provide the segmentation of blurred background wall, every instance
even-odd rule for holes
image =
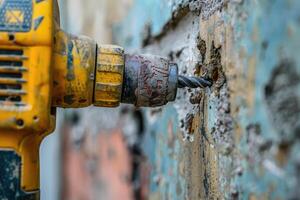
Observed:
[[[124,105],[117,109],[88,108],[77,110],[59,110],[58,124],[56,133],[47,138],[41,149],[42,158],[41,191],[42,199],[179,199],[299,199],[300,175],[300,143],[299,139],[300,115],[300,59],[299,55],[300,47],[300,0],[263,0],[259,1],[241,0],[92,0],[60,0],[62,25],[68,32],[87,35],[95,39],[99,44],[110,43],[122,45],[129,52],[153,53],[167,57],[178,64],[180,73],[197,76],[204,73],[210,73],[215,85],[209,90],[179,90],[177,101],[162,108],[148,109],[138,109]]]

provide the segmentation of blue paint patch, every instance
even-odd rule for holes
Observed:
[[[40,16],[34,20],[34,30],[37,30],[40,25],[42,22],[44,18],[44,16]]]
[[[67,80],[74,80],[75,76],[74,73],[73,58],[73,53],[72,53],[74,46],[73,42],[70,40],[69,42],[68,40],[68,44],[67,46],[68,50],[67,63]]]
[[[0,5],[0,31],[7,32],[26,32],[30,31],[31,27],[32,19],[32,1],[30,0],[4,0]]]
[[[30,193],[25,193],[21,188],[21,167],[22,163],[21,161],[21,157],[13,151],[5,150],[0,150],[0,199],[7,199],[11,200],[15,199],[36,200],[39,195],[37,191]]]
[[[184,199],[186,184],[187,184],[184,178],[180,176],[180,158],[182,151],[178,137],[179,132],[178,127],[178,117],[176,109],[170,104],[165,106],[161,116],[156,120],[154,124],[148,125],[147,129],[147,133],[143,141],[143,150],[148,159],[151,166],[151,171],[150,194],[158,193],[160,195],[164,195],[162,199]]]
[[[114,40],[121,45],[125,46],[128,48],[136,48],[142,45],[143,38],[146,33],[147,29],[149,29],[151,35],[158,35],[167,22],[172,18],[172,10],[171,5],[168,1],[156,0],[136,0],[128,15],[121,24],[114,26]]]
[[[299,42],[299,36],[300,32],[299,23],[300,15],[299,11],[300,5],[300,1],[295,0],[289,1],[283,1],[277,0],[271,1],[263,0],[255,3],[250,1],[245,1],[241,10],[249,14],[246,20],[240,20],[234,27],[234,32],[238,31],[244,33],[237,44],[236,50],[242,48],[247,51],[247,55],[244,61],[245,67],[244,71],[247,71],[249,60],[253,55],[256,59],[255,92],[255,104],[252,110],[245,106],[240,107],[239,117],[237,121],[245,131],[250,124],[259,124],[260,128],[260,132],[258,136],[254,136],[262,143],[266,141],[272,141],[273,146],[277,146],[283,141],[287,142],[290,138],[282,135],[282,133],[276,125],[282,126],[284,122],[277,122],[280,124],[273,124],[272,119],[277,113],[271,110],[269,103],[266,98],[265,87],[272,78],[272,73],[283,60],[291,60],[296,63],[300,63],[300,58],[298,54],[300,49]],[[279,166],[274,155],[269,151],[258,153],[247,160],[250,153],[257,150],[250,147],[248,139],[244,136],[239,144],[239,150],[244,156],[243,165],[244,171],[243,175],[236,180],[236,184],[240,186],[243,197],[242,199],[248,199],[252,195],[259,197],[265,194],[269,194],[269,199],[293,199],[293,194],[299,186],[297,172],[292,157],[296,155],[291,153],[287,156],[287,162],[285,166]],[[296,144],[290,143],[290,149],[299,149]],[[282,113],[287,112],[283,109]],[[252,38],[255,34],[255,40]],[[287,102],[284,108],[287,108]],[[282,95],[282,99],[286,98]],[[299,65],[294,68],[299,68]],[[291,32],[289,34],[289,27]]]

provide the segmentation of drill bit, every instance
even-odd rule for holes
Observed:
[[[183,88],[187,87],[192,88],[199,88],[197,87],[203,88],[212,86],[212,84],[211,80],[201,77],[188,77],[180,75],[178,77],[178,88]]]

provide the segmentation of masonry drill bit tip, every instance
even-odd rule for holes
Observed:
[[[188,77],[180,75],[178,77],[178,88],[183,88],[187,87],[192,88],[199,88],[197,87],[203,88],[212,86],[212,81],[202,77]]]

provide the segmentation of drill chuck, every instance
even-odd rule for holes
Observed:
[[[167,59],[152,55],[125,55],[125,70],[124,75],[122,95],[121,102],[124,103],[133,104],[140,107],[150,107],[161,106],[171,101],[174,101],[176,97],[177,87],[178,77],[177,79],[178,72],[178,68],[176,64],[170,63]]]
[[[121,102],[124,103],[133,104],[140,107],[152,107],[161,106],[173,101],[176,99],[177,89],[187,87],[192,88],[196,88],[200,87],[202,88],[209,87],[213,84],[211,81],[202,77],[186,77],[178,74],[178,69],[177,64],[171,62],[167,59],[158,56],[150,55],[125,55],[125,67],[122,93]]]

